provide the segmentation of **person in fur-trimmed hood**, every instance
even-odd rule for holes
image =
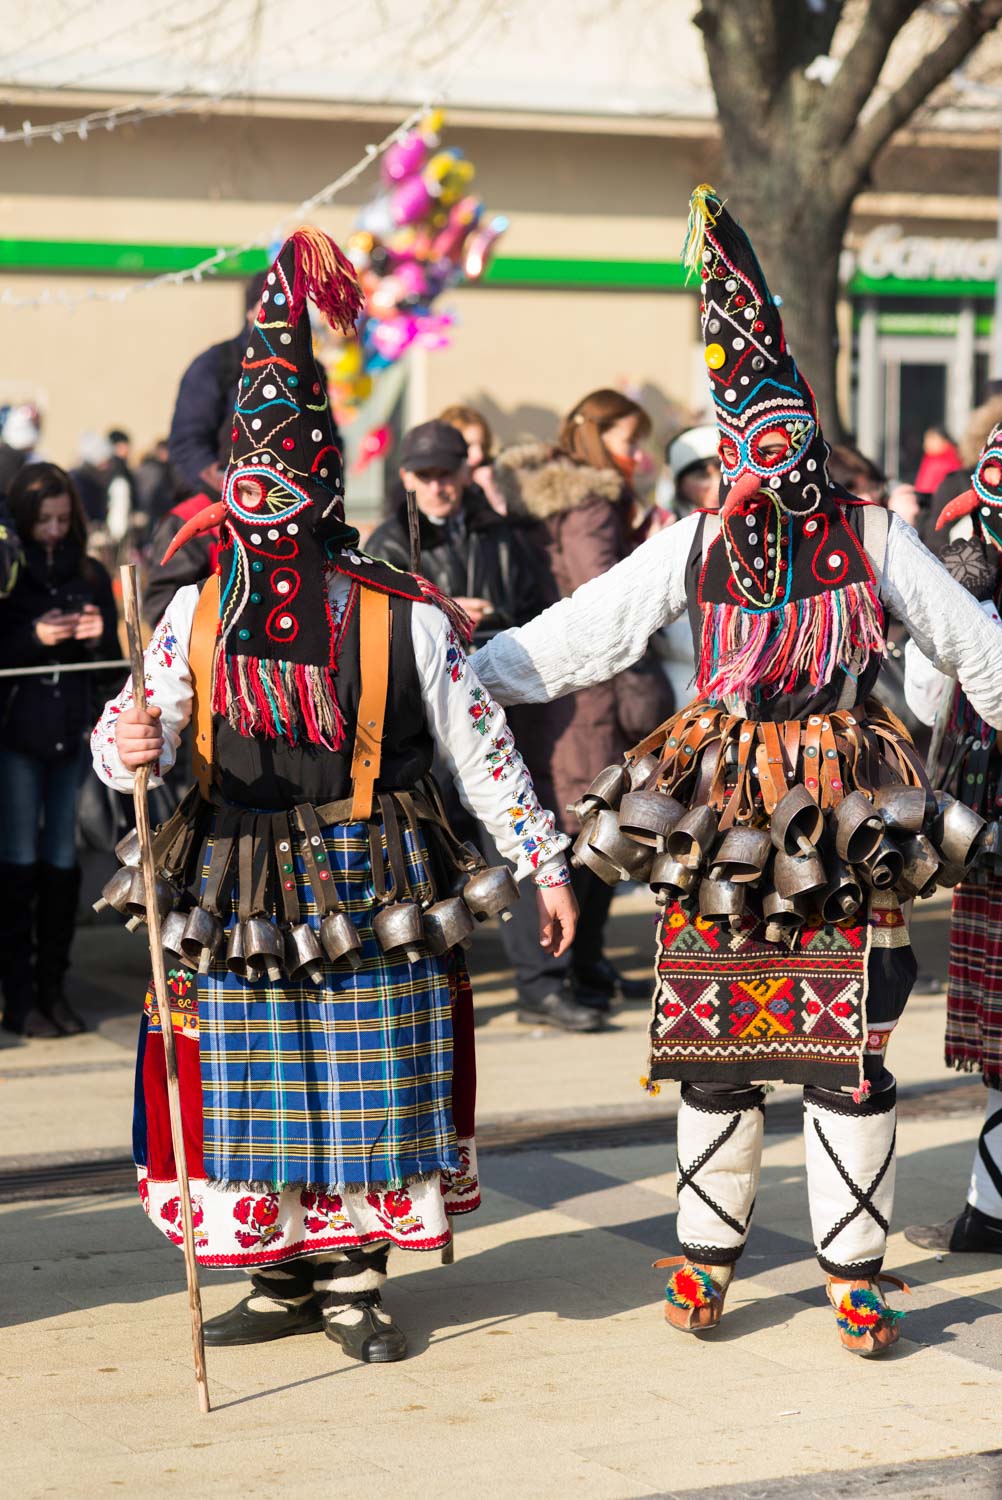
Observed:
[[[531,442],[508,448],[495,462],[495,479],[512,522],[536,522],[535,543],[545,552],[558,598],[565,598],[627,557],[642,536],[632,481],[651,427],[650,417],[639,405],[618,391],[600,388],[581,399],[562,422],[555,444]],[[657,724],[662,713],[671,712],[667,683],[656,666],[651,672],[633,669],[612,680],[589,687],[567,700],[520,711],[532,717],[532,728],[522,732],[539,766],[548,757],[558,814],[567,832],[577,832],[577,819],[563,811],[578,800],[597,773]],[[633,995],[638,982],[623,981],[603,956],[603,933],[612,891],[589,871],[581,868],[572,876],[583,915],[571,960],[576,997],[601,1014],[616,993]],[[536,985],[520,971],[520,1014],[534,1020],[532,1004],[525,1001]],[[649,988],[645,981],[638,989],[645,996]],[[546,988],[552,993],[555,972]]]

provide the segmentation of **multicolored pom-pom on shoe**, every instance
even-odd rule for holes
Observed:
[[[726,1293],[734,1270],[729,1266],[712,1266],[694,1262],[683,1256],[659,1259],[652,1264],[655,1269],[676,1268],[665,1286],[665,1318],[672,1326],[684,1331],[699,1332],[716,1326],[722,1315]]]
[[[828,1276],[826,1287],[828,1298],[834,1310],[842,1346],[850,1352],[863,1357],[873,1357],[883,1353],[897,1342],[900,1336],[898,1324],[905,1314],[888,1306],[881,1291],[881,1283],[887,1283],[906,1293],[911,1289],[897,1277],[882,1273],[872,1278],[850,1281]]]

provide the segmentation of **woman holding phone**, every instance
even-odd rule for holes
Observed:
[[[56,1037],[85,1029],[64,998],[63,983],[73,937],[80,880],[75,843],[76,803],[86,757],[85,738],[93,722],[100,686],[91,672],[62,673],[61,666],[120,657],[115,604],[107,571],[86,554],[86,520],[71,478],[50,462],[27,464],[12,482],[7,500],[24,552],[24,561],[12,591],[0,603],[0,669],[50,667],[49,672],[0,679],[0,977],[4,1000],[3,1029],[32,1037]]]

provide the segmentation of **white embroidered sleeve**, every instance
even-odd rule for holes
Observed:
[[[546,610],[525,625],[500,633],[473,655],[470,662],[486,688],[503,704],[549,701],[576,690],[605,681],[640,660],[654,632],[678,618],[686,608],[685,570],[699,518],[698,513],[658,533],[622,562]]]
[[[905,624],[922,654],[945,675],[957,678],[976,712],[993,727],[1002,729],[1002,627],[990,620],[970,593],[952,577],[934,555],[925,548],[915,531],[897,516],[891,517],[882,591],[885,606]]]
[[[569,843],[567,836],[557,831],[552,813],[542,809],[503,713],[470,666],[463,646],[442,612],[433,605],[415,604],[412,611],[412,632],[416,662],[424,696],[426,719],[436,744],[450,772],[464,806],[486,826],[503,856],[515,863],[517,879],[534,873],[538,884],[563,884],[568,879],[563,854]]]
[[[178,591],[156,629],[144,654],[147,704],[160,707],[164,738],[163,751],[149,785],[156,787],[174,764],[180,737],[190,718],[192,693],[188,654],[192,622],[199,593],[198,585],[188,585]],[[117,696],[106,704],[90,738],[94,766],[100,780],[115,790],[128,793],[133,787],[134,773],[124,767],[116,749],[115,728],[119,714],[133,706],[131,677]]]

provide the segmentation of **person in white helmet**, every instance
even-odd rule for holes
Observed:
[[[658,498],[659,509],[666,511],[671,520],[681,520],[699,510],[717,510],[719,502],[720,464],[718,453],[718,433],[715,423],[686,428],[666,444],[665,455],[667,468],[664,478],[664,489]],[[681,617],[658,633],[655,648],[663,670],[670,683],[677,703],[685,703],[690,696],[695,669],[692,635],[686,617]]]

